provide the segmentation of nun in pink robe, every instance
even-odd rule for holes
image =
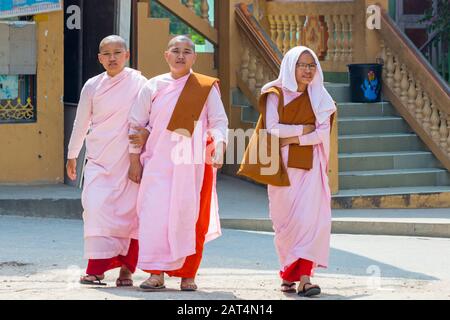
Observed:
[[[278,98],[274,93],[269,94],[267,101],[266,118],[268,132],[281,138],[298,137],[299,144],[304,146],[313,145],[313,167],[309,170],[291,168],[287,166],[289,146],[281,147],[281,157],[288,174],[290,186],[283,187],[268,185],[269,209],[275,233],[274,241],[280,264],[280,275],[286,284],[300,280],[301,276],[313,276],[315,267],[328,267],[331,226],[331,194],[328,181],[328,165],[330,149],[330,117],[336,110],[334,101],[324,87],[323,80],[323,75],[319,61],[315,53],[307,47],[299,46],[288,51],[283,58],[278,79],[263,86],[262,93],[267,92],[269,88],[274,87],[282,88],[285,106],[302,94],[298,91],[298,85],[295,73],[297,63],[302,53],[309,52],[314,59],[317,66],[315,74],[307,89],[313,111],[316,118],[315,131],[304,135],[302,125],[292,125],[280,124],[277,108],[278,104]]]
[[[150,134],[141,157],[143,171],[137,204],[137,210],[139,217],[139,255],[138,268],[145,270],[175,271],[182,267],[187,257],[196,253],[196,226],[200,205],[200,197],[205,171],[205,159],[207,140],[211,137],[216,147],[223,142],[227,143],[228,120],[220,96],[220,92],[217,83],[212,87],[191,137],[187,138],[171,131],[166,130],[179,97],[191,73],[175,80],[169,73],[150,79],[141,91],[138,99],[130,115],[130,126],[147,126]],[[216,169],[214,169],[209,224],[205,242],[211,241],[221,235],[218,211],[217,195],[215,185]],[[130,153],[138,153],[142,151],[130,145]]]
[[[138,267],[144,271],[157,270],[168,272],[179,270],[183,265],[187,257],[196,253],[196,223],[199,217],[200,197],[205,171],[205,159],[207,140],[212,138],[215,147],[227,140],[228,121],[217,84],[212,87],[194,130],[192,137],[188,138],[167,129],[170,120],[176,104],[190,74],[175,79],[168,73],[150,79],[140,92],[138,99],[130,114],[130,126],[146,127],[150,134],[141,156],[143,171],[137,205],[139,220],[139,254]],[[214,168],[209,224],[204,243],[211,241],[221,235],[215,180],[217,170]],[[140,153],[140,149],[130,145],[130,153]]]
[[[82,194],[83,217],[84,225],[84,258],[89,259],[87,275],[101,275],[106,271],[113,268],[119,267],[124,263],[132,273],[136,267],[138,246],[138,220],[135,207],[139,186],[128,179],[129,158],[128,151],[129,144],[128,135],[128,117],[130,109],[146,79],[140,72],[130,68],[125,68],[113,78],[105,72],[88,80],[82,90],[68,150],[68,160],[77,158],[85,140],[87,163],[84,170],[84,184]]]

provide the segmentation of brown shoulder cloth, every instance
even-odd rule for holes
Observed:
[[[206,102],[212,87],[219,79],[196,73],[191,73],[181,93],[174,110],[169,123],[167,129],[171,131],[176,131],[180,134],[191,137],[195,128],[195,122],[198,120]]]

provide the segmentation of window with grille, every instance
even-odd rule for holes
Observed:
[[[36,112],[36,26],[32,16],[23,16],[23,17],[4,19],[0,20],[0,125],[6,123],[21,123],[36,122],[37,117]]]
[[[36,105],[36,75],[0,75],[0,124],[5,123],[19,123],[36,122],[37,118]]]

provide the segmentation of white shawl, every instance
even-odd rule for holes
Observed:
[[[303,46],[297,46],[288,51],[283,58],[281,64],[279,77],[275,80],[268,83],[262,87],[261,93],[265,93],[269,88],[276,86],[293,92],[297,92],[298,86],[295,75],[296,63],[303,52],[308,51],[313,57],[317,65],[315,76],[307,88],[312,107],[318,123],[321,124],[327,120],[336,110],[336,107],[333,99],[324,86],[323,74],[319,60],[314,52],[310,48]]]

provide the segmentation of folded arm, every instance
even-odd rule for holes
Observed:
[[[324,139],[329,139],[330,133],[330,119],[329,117],[326,121],[321,124],[317,124],[316,129],[312,132],[308,134],[299,137],[299,144],[302,145],[315,145],[323,143]]]
[[[267,98],[266,111],[266,128],[268,133],[272,135],[277,136],[280,138],[286,138],[300,136],[304,133],[304,125],[293,125],[281,124],[279,123],[278,104],[278,97],[274,93],[270,93]]]

